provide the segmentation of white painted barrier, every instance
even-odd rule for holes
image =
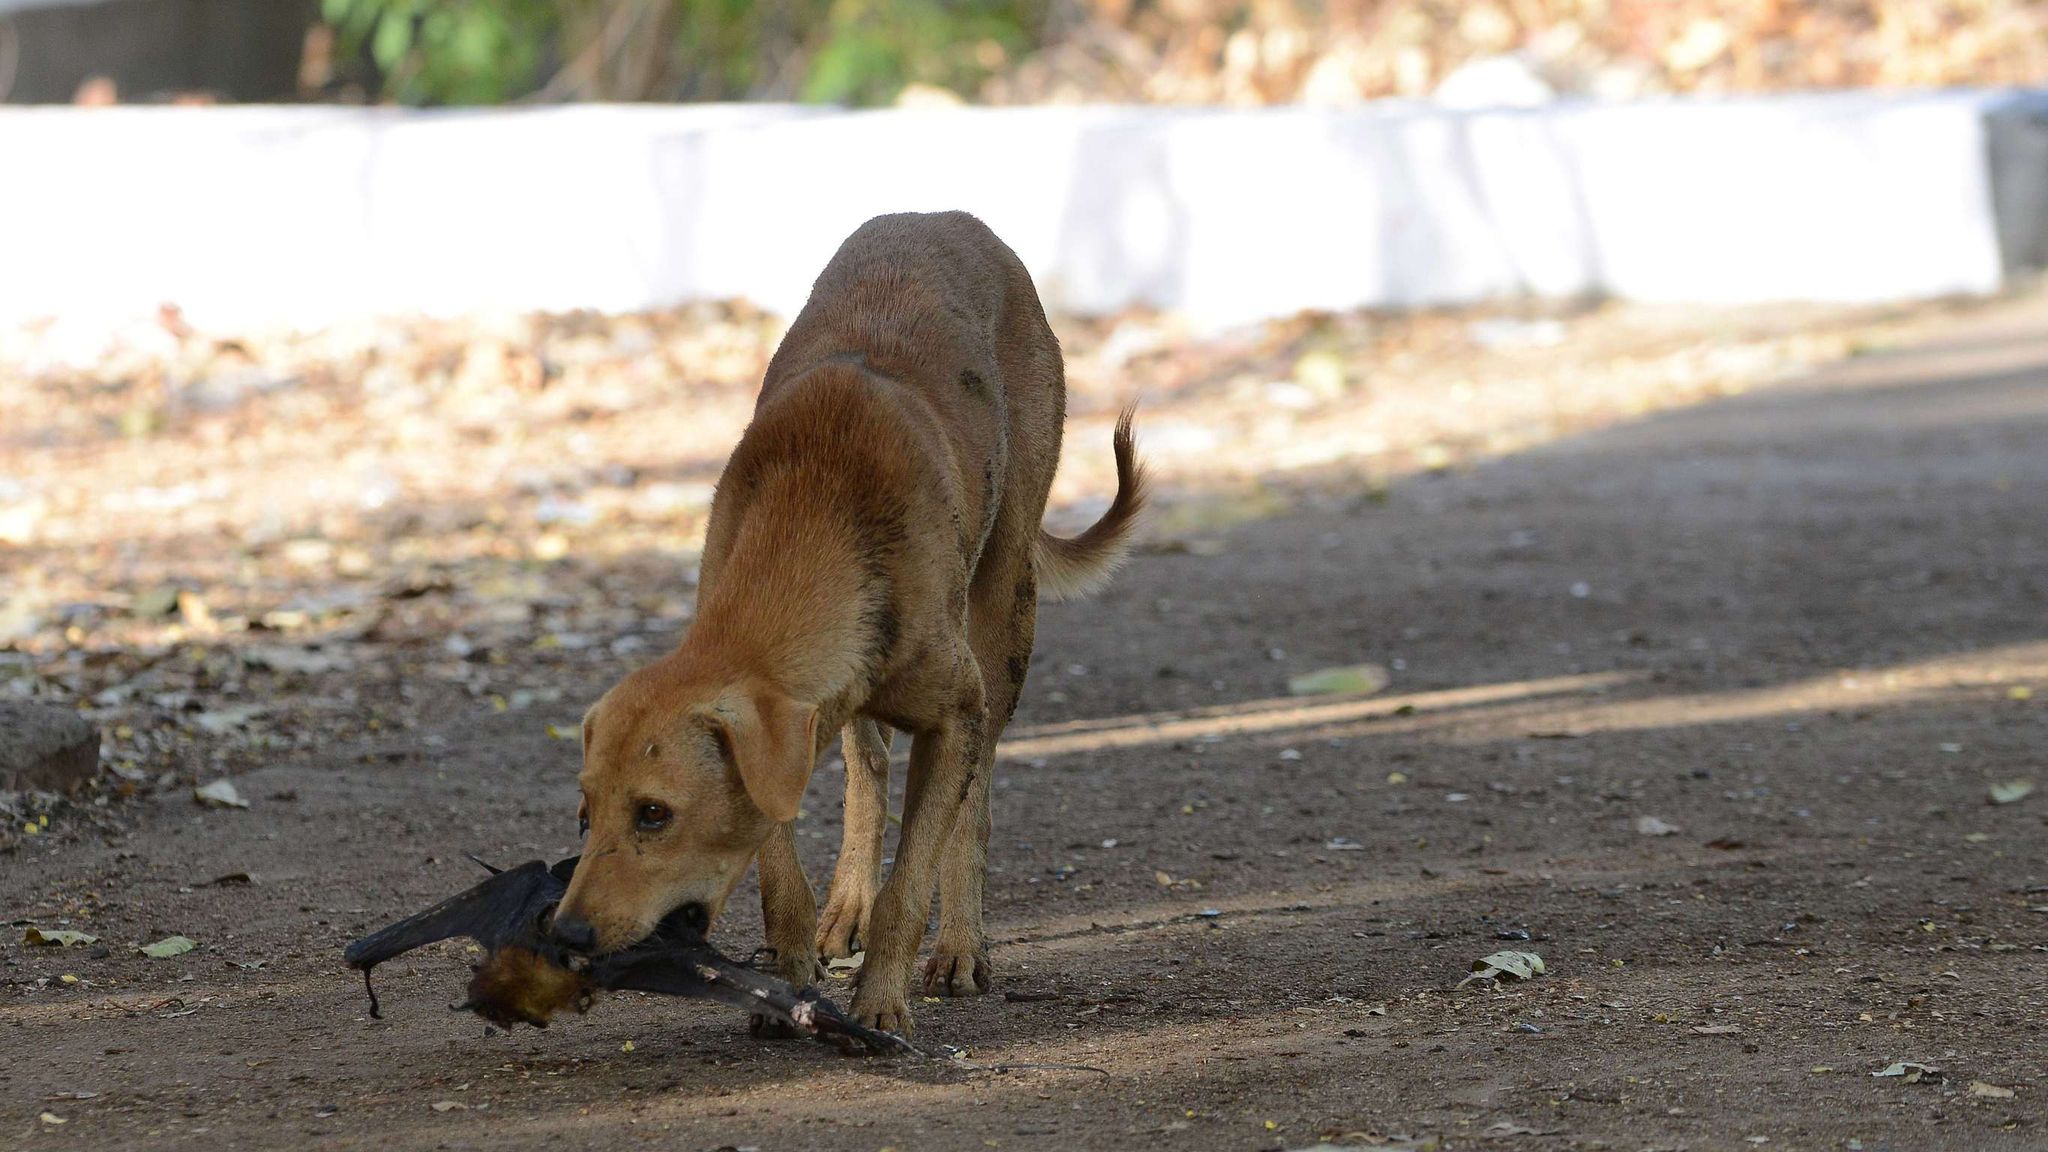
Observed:
[[[0,318],[130,318],[173,300],[201,325],[318,324],[371,313],[644,308],[693,298],[742,297],[789,312],[844,234],[874,213],[961,207],[981,215],[1022,254],[1052,306],[1089,313],[1146,303],[1225,323],[1305,310],[1409,306],[1589,294],[1705,302],[1881,300],[1995,291],[2006,273],[1992,186],[1986,118],[2032,98],[1993,92],[1839,94],[1475,111],[1394,102],[1357,110],[1052,108],[847,112],[788,106],[596,106],[476,111],[309,108],[0,109]],[[1998,182],[2041,194],[2048,172],[2002,165]],[[2039,116],[2019,122],[2018,138],[2039,142]]]

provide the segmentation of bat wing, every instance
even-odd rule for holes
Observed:
[[[543,916],[561,899],[578,861],[573,856],[551,867],[538,860],[495,873],[471,889],[350,944],[343,953],[346,964],[363,971],[367,988],[371,970],[378,964],[429,943],[454,937],[473,938],[489,955],[472,982],[467,1007],[506,1027],[516,1020],[542,1025],[555,1010],[587,1004],[590,986],[710,999],[785,1022],[802,1034],[829,1041],[856,1042],[872,1052],[920,1052],[898,1036],[862,1026],[812,989],[798,990],[776,978],[728,960],[700,938],[678,939],[660,934],[640,946],[598,958],[592,967],[571,972],[542,929]],[[380,1015],[375,990],[371,987],[371,1015]]]
[[[862,1026],[813,989],[798,990],[782,980],[732,962],[705,944],[664,944],[658,942],[600,958],[592,974],[597,984],[603,987],[709,999],[783,1021],[802,1034],[825,1040],[854,1041],[874,1052],[919,1052],[901,1037]]]
[[[442,939],[464,936],[472,938],[487,951],[494,952],[509,945],[520,945],[537,952],[549,953],[540,924],[542,914],[562,896],[567,883],[541,861],[533,861],[499,872],[468,890],[350,944],[343,953],[346,964],[365,971],[400,954]]]

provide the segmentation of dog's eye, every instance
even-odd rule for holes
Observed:
[[[658,831],[666,827],[672,818],[672,811],[665,805],[650,802],[641,804],[637,810],[636,821],[640,830],[648,832]]]

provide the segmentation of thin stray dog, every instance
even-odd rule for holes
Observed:
[[[1016,255],[974,216],[952,213],[879,216],[853,232],[827,266],[769,365],[753,418],[719,479],[702,560],[697,615],[677,649],[619,682],[590,709],[582,724],[584,855],[550,929],[563,946],[597,955],[634,944],[672,914],[703,928],[714,920],[751,859],[758,859],[766,939],[781,977],[800,986],[815,979],[819,960],[867,951],[852,1009],[862,1024],[908,1034],[907,991],[936,886],[942,903],[935,952],[923,971],[927,992],[965,997],[986,992],[992,978],[982,921],[994,748],[1017,703],[1033,649],[1038,594],[1069,598],[1101,587],[1125,557],[1146,495],[1127,409],[1113,434],[1119,488],[1106,514],[1076,539],[1055,538],[1039,527],[1060,452],[1065,406],[1063,360],[1028,274]],[[839,730],[847,772],[843,842],[822,920],[796,852],[792,826],[826,734]],[[887,883],[882,877],[891,729],[912,734],[900,843]]]

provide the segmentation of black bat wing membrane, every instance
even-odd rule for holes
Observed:
[[[666,931],[633,948],[599,958],[572,974],[545,931],[545,919],[565,891],[578,859],[571,857],[550,867],[538,860],[495,873],[471,889],[350,944],[343,953],[346,964],[363,972],[373,1018],[381,1018],[378,1000],[369,979],[372,967],[413,949],[452,937],[471,937],[489,954],[472,982],[467,1008],[504,1027],[515,1020],[542,1025],[557,1006],[581,1007],[588,986],[709,999],[784,1022],[800,1034],[839,1043],[855,1042],[872,1052],[918,1052],[899,1037],[859,1025],[813,989],[797,990],[781,980],[726,959],[700,937],[678,938]]]
[[[550,907],[558,902],[567,884],[540,861],[533,861],[498,872],[468,890],[350,944],[344,951],[344,961],[351,967],[365,971],[404,952],[447,938],[469,937],[490,952],[513,944],[535,951],[549,950],[540,920]]]

